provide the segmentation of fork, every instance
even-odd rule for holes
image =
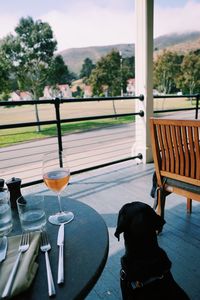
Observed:
[[[48,252],[51,248],[46,231],[42,231],[41,234],[41,241],[40,250],[45,253],[46,270],[47,274],[48,288],[48,292],[49,296],[52,296],[56,294],[55,289],[55,287],[51,270],[51,268],[48,253]]]
[[[26,252],[28,250],[29,246],[29,233],[26,233],[26,232],[22,234],[20,244],[18,250],[18,255],[16,260],[9,277],[3,292],[2,297],[3,298],[5,298],[9,296],[12,286],[14,280],[18,267],[22,253]]]

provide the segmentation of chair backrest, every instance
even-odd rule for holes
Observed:
[[[192,184],[200,186],[200,120],[184,120],[168,119],[164,119],[150,118],[150,124],[151,136],[153,156],[157,178],[159,186],[161,183],[161,177],[164,176]]]

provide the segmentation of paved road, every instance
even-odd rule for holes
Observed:
[[[124,124],[124,125],[108,127],[103,129],[98,129],[89,131],[82,133],[76,133],[63,136],[63,148],[67,151],[69,164],[72,171],[77,170],[126,157],[131,155],[135,134],[135,124]],[[42,158],[45,153],[57,149],[57,138],[48,138],[46,139],[24,143],[0,149],[0,176],[7,180],[14,176],[21,178],[23,183],[41,178],[42,168]]]

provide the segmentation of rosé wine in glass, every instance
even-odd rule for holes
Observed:
[[[67,186],[69,182],[70,176],[70,170],[67,164],[66,160],[66,156],[61,152],[52,152],[44,155],[43,164],[43,178],[44,182],[48,188],[57,194],[59,206],[59,212],[49,217],[49,222],[53,224],[59,225],[62,223],[68,223],[73,220],[74,216],[75,215],[71,212],[62,210],[61,201],[61,193]]]

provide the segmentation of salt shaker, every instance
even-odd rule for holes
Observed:
[[[1,214],[0,221],[0,237],[8,234],[12,229],[13,224],[12,221],[12,216],[10,204],[9,197],[9,193],[7,189],[8,188],[4,188],[4,179],[0,179],[0,216]]]
[[[11,207],[12,209],[16,209],[17,207],[17,199],[22,196],[21,191],[21,179],[19,178],[12,177],[10,180],[6,181],[6,184],[10,193],[10,201]]]
[[[7,195],[7,190],[8,189],[4,188],[4,181],[5,183],[4,179],[1,179],[0,177],[0,193],[2,194],[6,193]]]

